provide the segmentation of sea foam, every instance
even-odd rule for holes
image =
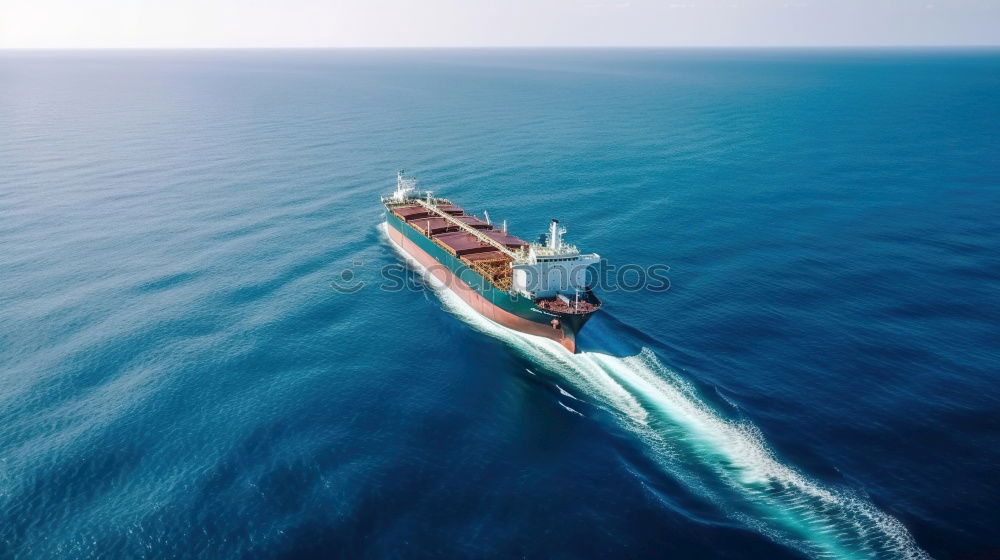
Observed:
[[[769,448],[760,430],[754,424],[726,419],[698,395],[697,389],[682,376],[662,363],[652,351],[644,347],[638,354],[624,358],[597,352],[569,353],[554,341],[515,331],[490,321],[472,309],[390,239],[384,222],[379,227],[385,239],[425,280],[449,311],[483,333],[499,338],[542,367],[557,374],[614,413],[624,427],[645,443],[653,459],[669,474],[684,482],[691,490],[713,501],[724,513],[776,541],[816,558],[929,558],[898,520],[880,510],[867,500],[843,490],[827,488],[776,457]],[[712,475],[712,480],[705,480],[704,472],[694,472],[684,467],[695,462]]]

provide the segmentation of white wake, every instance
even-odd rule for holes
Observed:
[[[421,274],[442,301],[446,309],[484,333],[502,339],[531,360],[556,373],[617,416],[623,427],[635,434],[649,447],[651,457],[669,474],[681,480],[691,490],[711,500],[728,515],[774,540],[817,558],[928,558],[900,522],[859,496],[823,487],[774,457],[755,425],[727,420],[699,396],[696,388],[645,348],[637,355],[624,358],[593,352],[572,355],[554,341],[514,331],[482,317],[388,238],[385,222],[379,226],[386,241]]]

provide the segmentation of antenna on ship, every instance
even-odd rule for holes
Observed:
[[[483,212],[485,221],[488,225],[492,225],[492,223],[489,216],[488,211],[484,210]]]
[[[428,190],[426,192],[425,190],[426,196],[426,201],[428,205],[433,205],[432,200],[432,191]]]
[[[416,180],[412,178],[405,178],[403,169],[397,170],[397,186],[396,190],[393,194],[392,198],[394,201],[401,202],[407,199],[408,194],[416,188]]]
[[[507,221],[505,218],[502,222],[502,228],[501,228],[503,233],[508,233],[508,226]]]

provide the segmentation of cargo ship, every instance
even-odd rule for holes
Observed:
[[[517,331],[554,340],[571,352],[576,353],[578,334],[593,313],[599,310],[602,304],[588,284],[587,269],[597,264],[601,258],[596,254],[583,254],[574,246],[563,242],[565,231],[556,219],[551,220],[546,233],[531,244],[509,233],[505,219],[499,228],[493,224],[485,211],[482,218],[469,214],[448,199],[433,197],[430,190],[418,195],[416,181],[399,171],[395,193],[380,198],[385,210],[388,236],[397,246],[420,263],[449,289],[487,319]]]

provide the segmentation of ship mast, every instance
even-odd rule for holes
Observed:
[[[409,193],[415,190],[416,186],[416,179],[404,177],[404,170],[397,170],[397,186],[391,198],[392,202],[406,202]]]

